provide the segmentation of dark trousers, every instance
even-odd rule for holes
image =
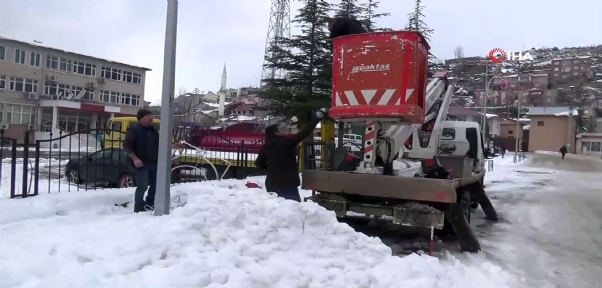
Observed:
[[[156,190],[157,168],[157,164],[144,164],[144,166],[136,169],[135,177],[136,185],[135,196],[134,200],[135,212],[141,212],[154,207]],[[144,195],[148,188],[148,193],[146,199],[144,199]]]
[[[565,159],[565,154],[567,153],[561,153],[562,157],[562,159]]]
[[[292,189],[281,189],[276,191],[276,192],[280,198],[281,197],[290,200],[301,202],[301,198],[297,187]]]

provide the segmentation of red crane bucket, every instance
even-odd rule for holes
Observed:
[[[381,32],[350,35],[333,39],[334,44],[332,104],[329,114],[332,118],[345,121],[362,120],[370,118],[382,118],[420,124],[424,122],[425,113],[424,108],[428,71],[428,52],[430,48],[424,38],[419,32],[405,31]]]

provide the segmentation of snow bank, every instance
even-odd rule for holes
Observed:
[[[114,288],[127,287],[168,288],[189,287],[395,287],[513,287],[511,276],[479,256],[470,257],[472,263],[463,263],[452,256],[442,259],[414,254],[403,258],[391,256],[391,250],[378,239],[357,233],[345,224],[338,223],[334,214],[313,203],[297,203],[272,196],[260,189],[245,189],[244,181],[226,180],[221,182],[185,184],[173,187],[173,194],[187,194],[189,203],[184,207],[174,210],[170,216],[154,217],[146,213],[134,214],[129,210],[112,205],[131,200],[132,189],[108,190],[53,194],[18,200],[0,199],[0,272],[0,287],[109,287]]]

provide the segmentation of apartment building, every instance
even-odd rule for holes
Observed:
[[[593,77],[592,66],[592,60],[590,56],[581,56],[579,57],[563,59],[552,59],[552,70],[550,73],[551,79],[555,82],[565,82],[572,78],[584,78],[589,79]]]
[[[145,73],[151,69],[114,62],[108,60],[16,40],[0,37],[0,121],[5,128],[5,136],[19,138],[26,129],[34,130],[51,131],[58,129],[65,131],[78,131],[103,125],[111,116],[132,116],[145,105],[144,96]]]
[[[559,93],[557,89],[549,89],[551,82],[547,73],[522,73],[520,74],[504,75],[497,78],[493,78],[488,97],[488,105],[503,105],[516,106],[516,100],[519,100],[521,106],[554,106],[558,105]],[[483,103],[484,93],[484,89],[480,89],[476,91],[476,97],[475,101],[478,103]]]
[[[241,97],[239,96],[255,95],[260,93],[261,91],[261,89],[257,87],[240,87],[238,91],[238,96]]]

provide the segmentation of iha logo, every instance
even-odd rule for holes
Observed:
[[[503,50],[499,48],[495,48],[490,51],[488,56],[491,61],[495,63],[500,63],[506,60],[511,61],[532,61],[534,60],[530,53],[526,52],[506,52]]]

